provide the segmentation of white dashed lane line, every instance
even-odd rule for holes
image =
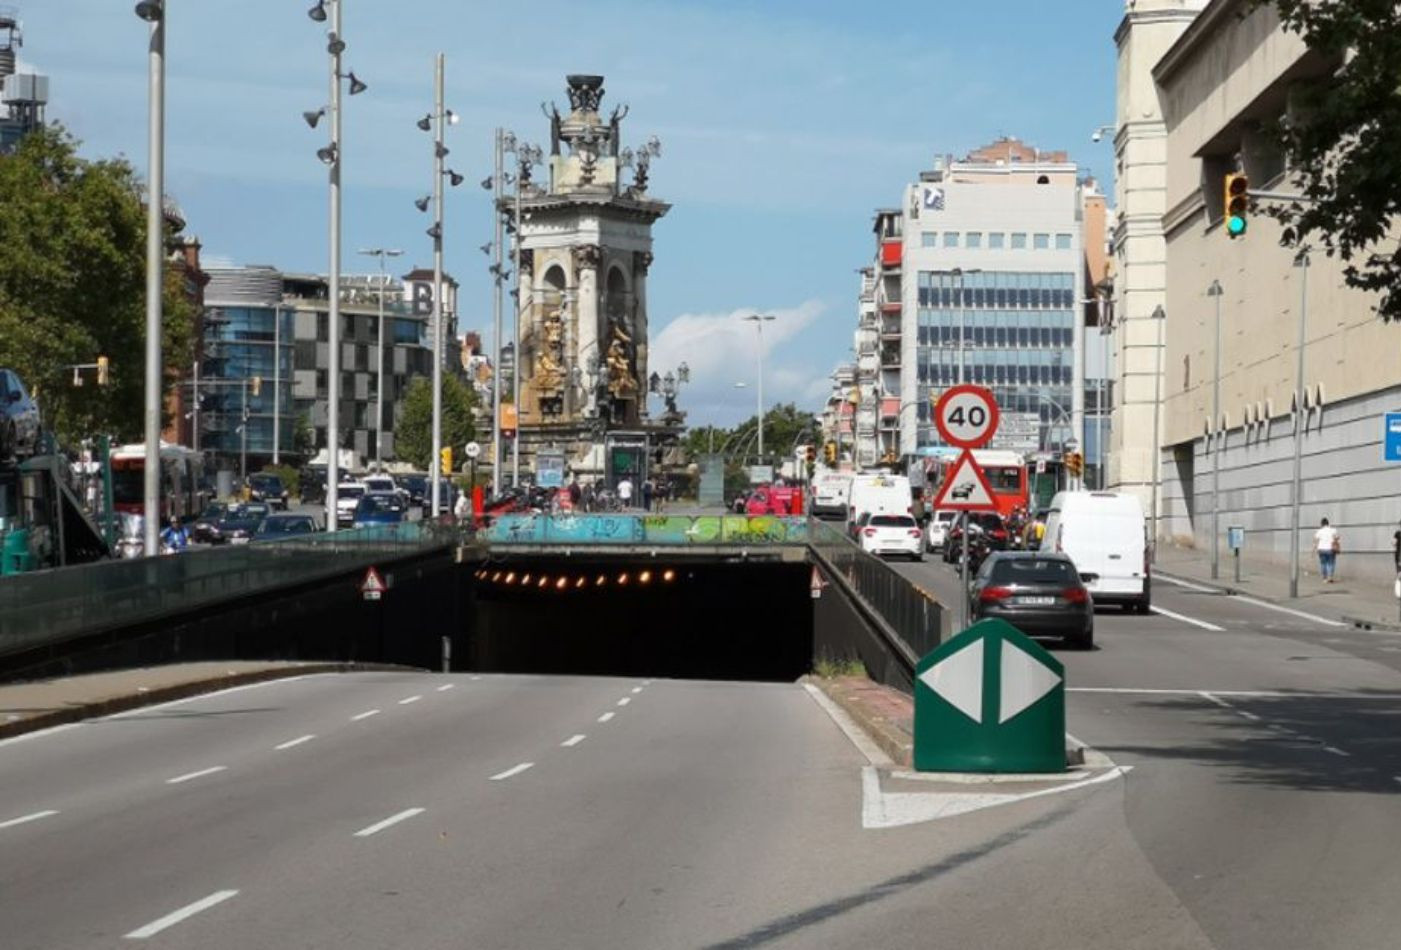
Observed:
[[[575,734],[561,743],[561,747],[572,747],[585,740],[586,736],[585,734]]]
[[[317,737],[313,734],[308,734],[282,743],[274,747],[274,751],[280,751],[292,748],[310,741]]]
[[[179,784],[223,771],[227,770],[227,767],[221,765],[204,769],[174,777],[166,780],[166,784]]]
[[[618,700],[616,706],[622,707],[627,706],[631,701],[631,697],[625,697]]]
[[[426,808],[417,807],[407,809],[355,832],[353,836],[363,838],[371,836],[394,825],[425,812]]]
[[[371,709],[351,717],[351,721],[360,721],[379,714],[381,710],[377,709]]]
[[[610,711],[605,713],[598,717],[597,722],[601,723],[605,723],[614,718],[615,713]]]
[[[489,781],[502,781],[511,778],[524,772],[533,767],[534,762],[524,762],[502,772],[496,774],[490,777]]]
[[[448,684],[442,685],[436,688],[436,692],[444,692],[453,689],[456,684]]]
[[[50,809],[33,813],[4,821],[0,821],[0,830],[24,824],[59,814],[59,811]]]
[[[237,895],[239,890],[221,890],[158,919],[126,934],[125,939],[147,939],[195,915],[211,908]]]
[[[398,705],[407,705],[418,701],[423,697],[420,695],[414,695],[398,701]]]
[[[630,691],[634,694],[638,694],[642,692],[643,687],[639,686],[634,688]]]

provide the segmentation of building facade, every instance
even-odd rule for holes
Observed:
[[[1325,81],[1337,65],[1309,51],[1297,35],[1283,31],[1273,8],[1238,0],[1212,0],[1151,70],[1166,126],[1166,338],[1162,438],[1163,533],[1184,544],[1221,551],[1228,525],[1244,526],[1247,560],[1285,565],[1297,537],[1305,568],[1312,568],[1311,535],[1324,516],[1343,534],[1343,575],[1370,575],[1380,582],[1392,579],[1391,536],[1401,515],[1401,470],[1383,461],[1383,413],[1401,408],[1401,353],[1395,329],[1372,313],[1373,297],[1344,287],[1340,262],[1320,252],[1301,258],[1280,244],[1280,227],[1257,207],[1245,236],[1230,240],[1223,230],[1223,178],[1229,171],[1244,170],[1255,190],[1294,191],[1289,168],[1260,129],[1288,112],[1296,84]],[[1302,469],[1299,536],[1292,533],[1292,464],[1296,423],[1300,426]],[[1300,328],[1304,338],[1302,378],[1298,370]]]
[[[17,11],[9,6],[0,6],[0,155],[11,151],[26,134],[44,124],[44,114],[49,96],[49,80],[47,76],[28,72],[19,72],[17,52],[24,40]]]

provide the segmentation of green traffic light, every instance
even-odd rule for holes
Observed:
[[[1227,226],[1228,234],[1232,237],[1238,236],[1244,234],[1247,226],[1245,218],[1239,215],[1231,215],[1227,221]]]

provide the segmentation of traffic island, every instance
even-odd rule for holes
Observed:
[[[914,705],[912,696],[875,682],[863,675],[840,675],[831,677],[812,675],[803,678],[800,682],[814,686],[841,708],[897,767],[908,768],[912,766]]]

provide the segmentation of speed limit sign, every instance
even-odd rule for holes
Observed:
[[[971,450],[986,445],[996,432],[999,421],[999,412],[993,393],[984,387],[963,383],[946,390],[935,404],[935,420],[938,431],[948,445]]]

